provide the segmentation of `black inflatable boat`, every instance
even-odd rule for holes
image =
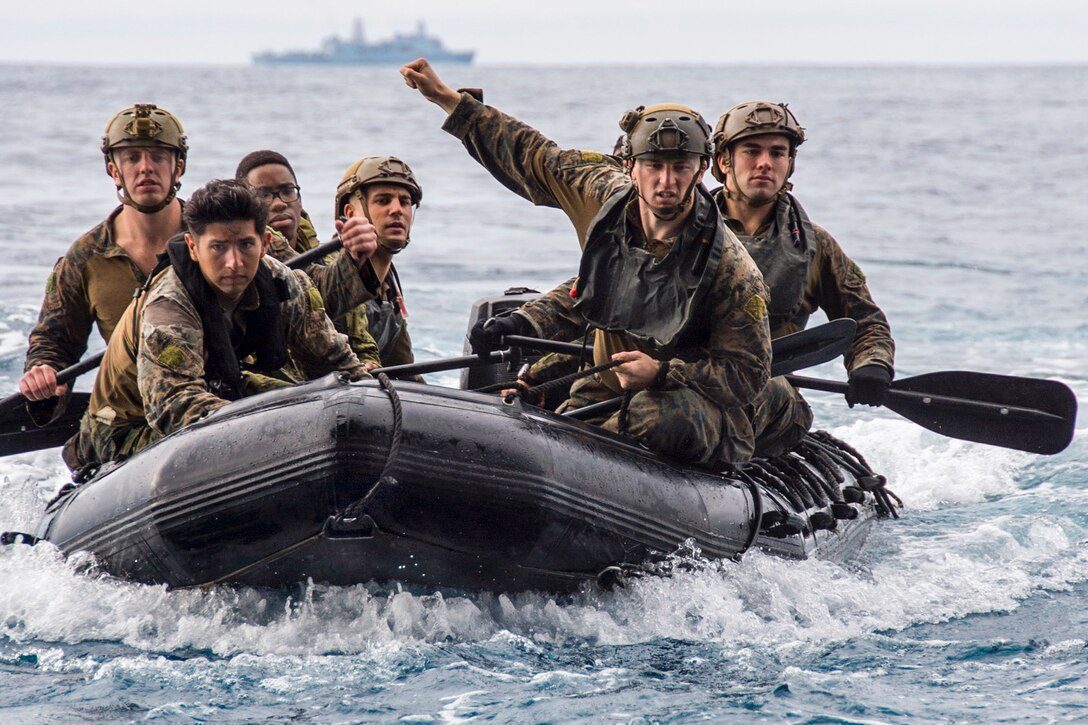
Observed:
[[[346,382],[332,375],[312,383],[236,402],[61,495],[49,506],[36,534],[66,552],[89,551],[104,571],[133,580],[184,588],[226,582],[266,586],[290,585],[308,579],[336,584],[391,580],[432,587],[510,591],[527,589],[568,590],[588,581],[613,578],[694,545],[706,558],[737,557],[753,546],[795,559],[816,556],[844,559],[856,554],[876,518],[895,513],[882,484],[859,455],[826,434],[816,433],[786,458],[759,461],[723,476],[678,466],[596,427],[494,396],[405,382]]]
[[[85,483],[66,486],[49,506],[32,539],[50,541],[66,553],[89,552],[102,570],[123,578],[178,587],[234,583],[262,586],[289,586],[307,580],[335,584],[395,581],[429,588],[564,591],[595,581],[609,584],[631,572],[650,570],[679,550],[713,558],[737,557],[754,547],[786,557],[848,559],[858,552],[877,517],[896,515],[891,495],[858,452],[824,432],[813,433],[790,454],[722,473],[679,465],[599,428],[519,402],[470,390],[512,379],[511,365],[478,363],[474,355],[461,376],[463,391],[389,379],[350,383],[336,376],[234,402],[195,424],[161,440],[121,464],[111,464]],[[810,335],[817,352],[792,350],[788,339],[776,342],[775,357],[804,366],[832,358],[850,341],[840,321]],[[536,291],[518,288],[475,302],[468,325],[536,297]]]

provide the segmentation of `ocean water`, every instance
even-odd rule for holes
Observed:
[[[616,592],[585,591],[572,595],[408,591],[394,585],[174,591],[111,579],[77,556],[66,561],[50,546],[0,548],[0,720],[7,722],[468,722],[794,722],[798,723],[1071,722],[1088,719],[1088,448],[1083,422],[1065,453],[1044,457],[941,438],[885,410],[847,408],[841,397],[811,393],[818,424],[859,448],[906,503],[900,520],[880,522],[856,563],[788,562],[754,553],[737,562],[704,562],[667,579],[641,579]],[[758,98],[786,100],[809,131],[793,181],[806,210],[861,264],[898,340],[898,376],[959,369],[1059,379],[1088,399],[1088,205],[1088,74],[1085,67],[884,67],[558,68],[443,68],[452,86],[482,86],[489,102],[535,125],[563,146],[609,150],[623,109],[666,100],[689,103],[713,119],[736,102]],[[48,269],[78,235],[101,220],[114,204],[97,147],[107,118],[132,102],[157,102],[183,119],[192,147],[182,197],[209,179],[230,176],[239,157],[256,148],[278,148],[292,161],[321,237],[331,234],[332,191],[346,165],[366,154],[397,154],[413,167],[425,190],[410,248],[398,259],[419,359],[459,355],[471,301],[518,284],[545,289],[569,277],[577,265],[577,244],[561,212],[535,208],[497,185],[440,127],[444,114],[404,86],[395,69],[7,67],[0,72],[0,390],[14,391]],[[0,529],[31,530],[49,497],[67,479],[56,450],[0,458]],[[829,363],[811,373],[842,378],[841,366]],[[455,386],[456,372],[430,381]]]

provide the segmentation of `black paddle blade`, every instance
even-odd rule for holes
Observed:
[[[1056,381],[965,371],[944,371],[894,381],[885,406],[906,418],[930,430],[954,438],[1040,454],[1053,454],[1064,450],[1073,438],[1077,407],[1076,397],[1069,387]]]
[[[857,325],[853,319],[839,318],[824,324],[775,339],[772,343],[773,354],[771,372],[773,378],[830,361],[843,354],[853,341]]]
[[[65,410],[59,418],[44,427],[39,427],[30,416],[24,404],[10,411],[0,423],[0,456],[4,456],[56,447],[60,446],[78,430],[80,420],[89,403],[89,393],[76,392],[71,395]]]

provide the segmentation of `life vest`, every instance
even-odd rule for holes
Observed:
[[[369,332],[376,342],[381,359],[385,361],[390,353],[395,342],[405,327],[405,319],[402,311],[401,288],[395,266],[391,265],[386,280],[388,284],[383,286],[378,295],[365,303]]]
[[[725,231],[716,207],[705,187],[699,183],[693,196],[694,208],[687,222],[667,253],[660,257],[631,243],[642,234],[629,227],[627,208],[637,202],[637,188],[616,194],[605,203],[590,224],[580,264],[574,307],[590,325],[607,332],[620,332],[660,352],[672,349],[692,321],[717,273],[724,249]]]
[[[239,339],[233,339],[222,309],[212,288],[204,278],[197,263],[191,259],[184,238],[176,237],[168,241],[166,253],[170,264],[182,283],[202,322],[205,353],[205,380],[210,393],[228,400],[236,400],[241,397],[241,359],[254,355],[255,361],[245,367],[263,374],[272,374],[284,366],[289,358],[286,337],[281,318],[280,303],[290,298],[285,282],[275,278],[263,263],[259,265],[253,283],[258,295],[257,309],[243,311],[245,329]]]
[[[768,307],[770,330],[775,331],[787,323],[794,322],[801,330],[806,326],[809,315],[801,311],[812,262],[816,253],[816,242],[812,222],[793,194],[783,193],[776,204],[773,217],[765,234],[753,236],[738,234],[739,238],[760,270],[770,293],[770,303]],[[713,194],[724,217],[727,217],[723,189],[716,189]]]

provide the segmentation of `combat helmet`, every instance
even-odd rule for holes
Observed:
[[[663,153],[686,153],[698,156],[709,162],[713,152],[709,126],[699,113],[683,105],[665,103],[647,107],[641,106],[626,112],[621,118],[619,124],[624,133],[620,156],[628,162],[642,156]]]
[[[118,194],[122,201],[145,213],[152,213],[165,207],[172,202],[180,185],[178,178],[183,172],[188,149],[187,137],[179,120],[171,113],[152,104],[136,104],[117,113],[108,123],[102,138],[101,147],[108,175],[113,151],[120,148],[157,146],[171,149],[176,153],[177,159],[171,182],[172,190],[163,201],[155,205],[139,205],[131,200],[123,184],[118,189]]]
[[[759,135],[780,134],[789,138],[791,163],[787,177],[792,174],[796,149],[805,141],[805,133],[791,110],[783,103],[757,100],[738,104],[721,116],[717,122],[712,139],[715,154],[728,153],[730,147],[739,140]],[[711,164],[711,171],[714,177],[724,183],[724,176],[717,164]]]
[[[667,221],[677,218],[687,207],[692,198],[704,170],[712,161],[713,146],[710,137],[710,127],[698,112],[683,105],[667,103],[648,107],[640,106],[623,114],[619,124],[624,133],[620,155],[630,171],[636,158],[661,154],[689,154],[699,157],[701,164],[700,172],[695,175],[679,203],[666,212],[649,206],[649,210],[658,218]],[[640,199],[645,199],[636,184],[635,189]]]
[[[404,187],[409,191],[413,206],[419,207],[422,199],[422,189],[408,165],[397,157],[391,156],[368,156],[359,160],[348,167],[336,189],[334,214],[340,217],[345,203],[353,194],[362,199],[367,218],[371,218],[362,191],[366,186],[376,183],[394,184]],[[379,235],[378,244],[393,254],[398,253],[408,245],[410,237],[400,241],[387,239]]]
[[[395,156],[368,156],[360,159],[347,168],[336,190],[334,215],[339,216],[349,196],[361,190],[367,185],[374,183],[389,183],[406,187],[409,191],[414,205],[419,206],[422,199],[422,189],[407,164]]]

